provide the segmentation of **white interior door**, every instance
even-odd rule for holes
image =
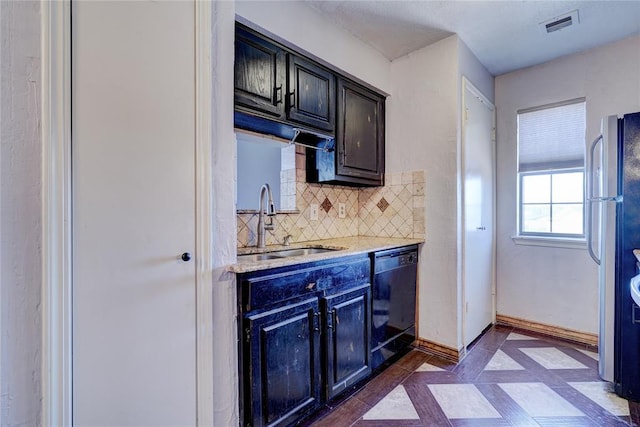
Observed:
[[[480,335],[483,330],[495,320],[494,289],[494,141],[494,107],[486,98],[465,79],[464,84],[463,129],[464,164],[464,236],[463,267],[464,311],[463,318],[464,344],[467,345]]]
[[[82,2],[72,3],[72,135],[73,277],[73,425],[151,425],[194,426],[196,421],[195,261],[184,262],[179,255],[193,251],[195,238],[194,137],[194,5],[188,2]]]

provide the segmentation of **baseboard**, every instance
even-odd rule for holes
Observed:
[[[546,324],[518,318],[499,314],[496,314],[496,323],[521,329],[525,331],[529,331],[544,335],[569,341],[580,344],[597,347],[598,343],[598,335]]]
[[[496,324],[510,326],[525,331],[533,332],[541,335],[563,340],[578,344],[581,344],[597,348],[598,342],[598,335],[556,326],[504,315],[496,314]],[[466,355],[466,349],[459,350],[440,344],[419,337],[414,343],[417,348],[431,354],[438,356],[455,363],[460,362]]]
[[[420,338],[415,341],[414,345],[418,348],[426,352],[443,358],[452,362],[457,363],[464,357],[464,350],[459,350],[446,346]]]

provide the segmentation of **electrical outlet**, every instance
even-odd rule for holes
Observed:
[[[338,217],[341,218],[345,218],[346,216],[346,208],[345,203],[338,203]]]
[[[311,204],[310,207],[310,220],[315,221],[319,220],[318,219],[319,204]]]

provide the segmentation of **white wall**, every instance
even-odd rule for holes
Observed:
[[[422,247],[419,271],[419,337],[457,349],[457,225],[456,221],[457,203],[457,99],[457,36],[452,36],[437,43],[393,61],[391,65],[392,96],[387,99],[387,172],[400,172],[410,170],[425,170],[425,214],[426,242]]]
[[[461,300],[460,216],[461,152],[461,120],[462,76],[464,75],[492,101],[494,92],[493,78],[458,36],[454,35],[432,45],[411,53],[391,63],[391,95],[387,101],[387,172],[425,169],[426,241],[421,253],[419,289],[419,336],[424,339],[457,349],[462,347]]]
[[[236,215],[235,202],[236,146],[233,125],[233,103],[234,37],[235,7],[233,2],[212,2],[212,44],[212,159],[213,181],[212,207],[214,217],[212,234],[213,238],[213,293],[213,336],[214,348],[212,349],[214,422],[214,426],[231,426],[238,425],[238,371],[235,275],[225,271],[228,265],[236,261]]]
[[[498,189],[498,216],[497,313],[590,333],[598,333],[598,306],[596,266],[591,260],[585,249],[567,249],[516,245],[511,238],[516,232],[516,190],[517,186],[516,167],[516,110],[586,96],[587,122],[587,142],[598,136],[601,116],[640,110],[640,37],[634,37],[602,47],[496,77]]]
[[[459,75],[466,77],[489,101],[494,102],[495,79],[481,63],[464,42],[462,39],[459,39],[458,51],[459,69]],[[461,103],[460,106],[459,113],[461,114],[462,108]],[[462,88],[460,85],[460,89],[462,92]],[[462,98],[460,95],[460,102]]]
[[[40,256],[42,226],[41,215],[41,193],[40,96],[41,86],[40,63],[40,2],[0,2],[0,123],[0,229],[2,233],[0,244],[0,425],[39,425],[41,417],[40,401],[41,389],[41,324],[40,295],[42,270]]]
[[[328,18],[312,9],[303,2],[291,1],[243,1],[236,1],[236,13],[240,16],[342,70],[387,93],[390,91],[389,76],[389,61],[380,53],[345,30],[337,26]]]

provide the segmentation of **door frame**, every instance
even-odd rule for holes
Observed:
[[[41,101],[42,111],[42,257],[43,269],[42,284],[42,425],[71,426],[73,421],[72,404],[72,311],[72,264],[71,118],[71,0],[53,2],[41,1],[42,94]],[[197,425],[212,426],[214,410],[213,393],[213,320],[212,289],[213,254],[213,173],[211,157],[212,149],[212,54],[213,50],[212,23],[213,6],[211,2],[195,1],[194,25],[195,29],[195,119],[195,182],[196,214],[195,218],[196,324],[196,413]]]
[[[463,351],[466,352],[466,347],[471,343],[467,341],[466,332],[467,308],[466,275],[466,225],[465,196],[466,184],[465,180],[466,170],[466,136],[465,125],[466,93],[467,89],[483,103],[490,107],[492,111],[492,132],[491,141],[492,173],[492,190],[493,196],[492,219],[492,243],[491,256],[492,282],[491,286],[492,298],[492,323],[495,324],[496,320],[496,201],[496,110],[494,104],[476,87],[464,76],[462,76],[461,107],[461,203],[461,280],[462,284],[461,289],[462,294],[461,303],[461,318],[462,320],[460,333]]]

